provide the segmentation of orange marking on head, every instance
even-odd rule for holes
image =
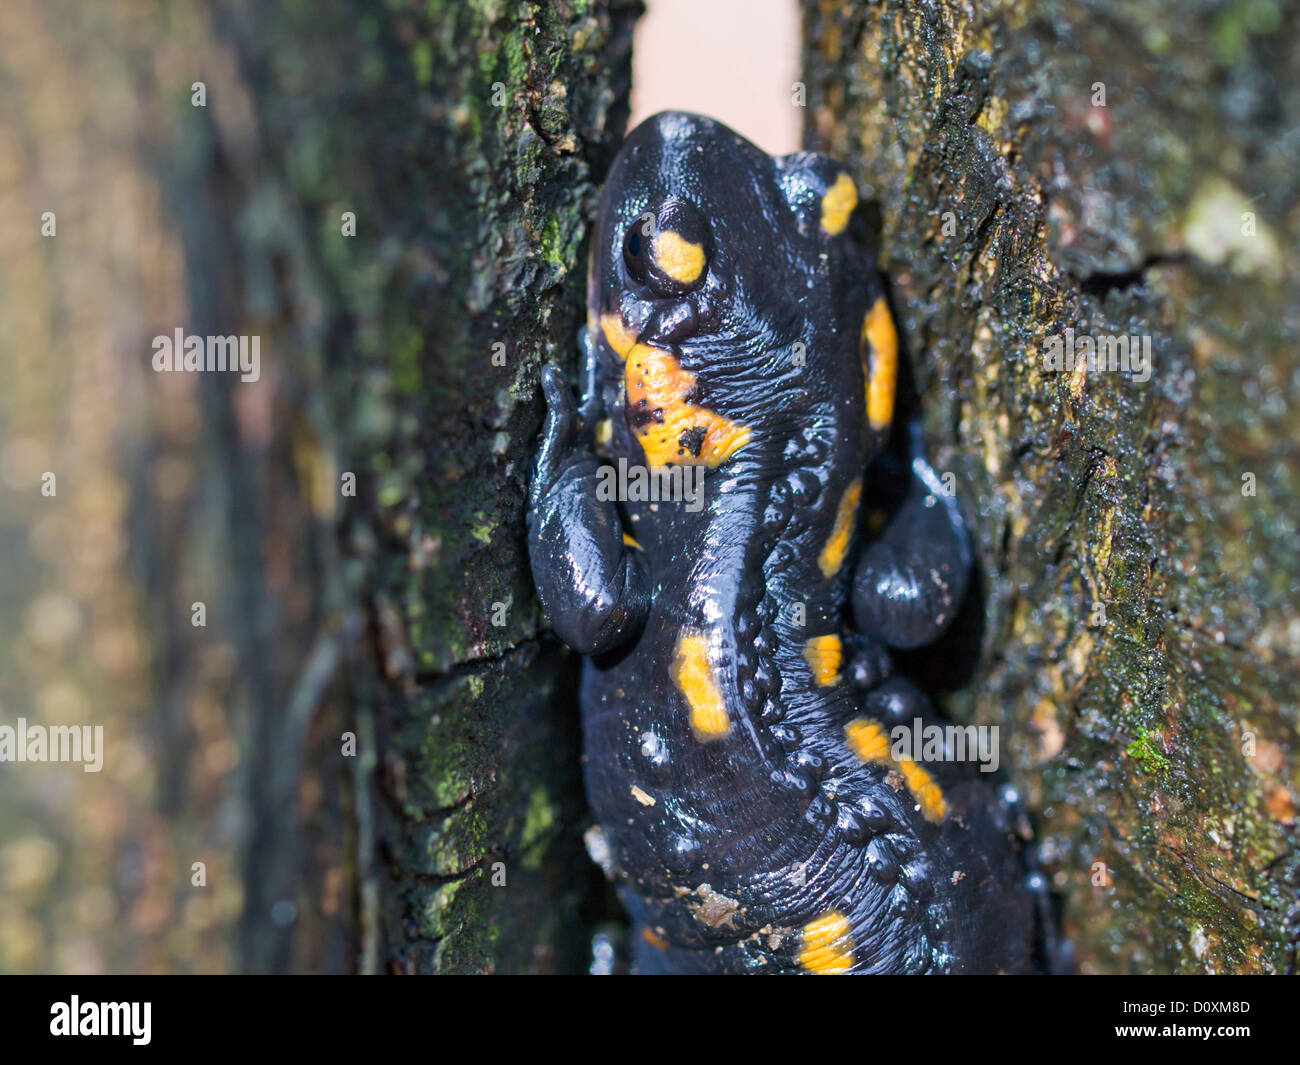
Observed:
[[[632,428],[645,453],[650,466],[658,467],[670,464],[699,464],[713,469],[726,461],[750,440],[751,430],[709,409],[687,402],[686,398],[696,386],[696,376],[684,369],[670,352],[637,342],[635,335],[623,322],[619,314],[602,315],[601,324],[606,341],[625,363],[624,386],[629,414],[635,414],[638,422]],[[681,441],[684,434],[703,429],[703,437],[697,441],[688,436],[689,447]]]
[[[862,488],[861,479],[857,479],[847,487],[839,503],[832,531],[819,557],[819,565],[824,576],[829,579],[839,572],[848,550]]]
[[[712,469],[726,461],[750,440],[750,429],[706,408],[690,403],[685,398],[695,388],[696,376],[685,370],[671,353],[642,344],[635,344],[625,359],[626,400],[630,424],[651,466],[663,466],[670,463],[703,465]],[[682,435],[703,429],[703,438],[696,440]]]
[[[624,323],[620,315],[613,313],[606,313],[601,316],[600,323],[602,333],[606,341],[619,357],[625,360],[636,344],[636,336]]]
[[[885,301],[882,297],[877,299],[863,319],[860,341],[860,352],[864,368],[867,416],[872,428],[878,430],[886,428],[892,420],[896,386],[898,355],[897,333]]]
[[[846,917],[838,911],[832,911],[807,923],[802,930],[801,943],[798,959],[799,964],[810,973],[825,975],[847,973],[853,964],[853,945],[851,927]]]
[[[673,280],[681,284],[690,284],[698,279],[705,266],[704,247],[687,240],[671,230],[660,230],[652,239],[651,252],[656,265]]]

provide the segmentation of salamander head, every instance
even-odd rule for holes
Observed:
[[[825,156],[806,152],[774,158],[712,118],[666,111],[645,121],[629,136],[610,170],[594,232],[588,290],[588,325],[611,365],[622,364],[627,372],[629,422],[661,417],[654,403],[666,395],[747,425],[829,404],[859,408],[848,413],[849,423],[865,422],[863,367],[859,352],[860,327],[873,294],[874,276],[869,253],[849,231],[858,195],[845,169]]]

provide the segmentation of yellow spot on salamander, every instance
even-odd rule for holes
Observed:
[[[823,687],[837,684],[841,678],[839,672],[843,657],[842,643],[839,636],[833,634],[812,637],[805,644],[804,655],[810,667],[816,684]]]
[[[643,550],[643,549],[637,540],[626,532],[622,533],[622,542],[624,546],[627,546],[639,551]]]
[[[829,537],[818,559],[821,570],[826,578],[831,578],[840,570],[848,550],[857,509],[860,500],[862,484],[858,478],[847,487],[838,505],[835,520]]]
[[[924,817],[931,822],[940,822],[946,814],[946,803],[941,788],[921,765],[909,759],[903,759],[898,762],[900,770],[909,789],[920,807]]]
[[[605,418],[597,423],[595,431],[595,442],[598,448],[604,448],[608,446],[612,438],[612,424],[609,418]]]
[[[858,202],[858,193],[852,180],[847,173],[840,173],[831,188],[824,194],[821,203],[821,225],[824,231],[833,236],[842,232]]]
[[[672,230],[660,230],[652,241],[652,255],[656,266],[673,280],[681,284],[690,284],[698,279],[705,266],[704,250],[702,246],[686,240]]]
[[[863,762],[884,763],[890,761],[890,746],[888,736],[880,724],[868,718],[859,718],[850,722],[845,728],[846,742],[856,757]]]
[[[722,696],[714,677],[708,659],[708,639],[703,633],[686,632],[679,637],[675,648],[671,674],[672,680],[684,697],[689,708],[692,728],[697,739],[703,742],[719,739],[728,734],[730,726]]]
[[[645,452],[648,464],[657,468],[670,464],[700,464],[712,469],[731,458],[751,437],[750,429],[706,408],[688,402],[686,398],[696,387],[696,376],[684,369],[671,353],[636,341],[635,336],[614,313],[601,318],[603,333],[611,347],[625,362],[624,380],[629,424]]]
[[[641,933],[642,937],[647,944],[656,949],[661,950],[666,949],[669,945],[667,940],[649,927],[644,927]]]
[[[804,925],[798,960],[800,965],[809,972],[821,975],[834,975],[847,973],[853,964],[853,944],[850,924],[844,915],[836,911],[832,911]]]
[[[868,421],[873,429],[880,430],[888,426],[892,419],[896,386],[898,351],[897,333],[883,297],[877,299],[864,318],[861,331],[860,346],[866,384],[866,402]]]
[[[929,821],[937,823],[947,814],[946,803],[940,787],[923,767],[910,758],[892,758],[888,737],[882,725],[872,719],[863,717],[849,722],[845,727],[845,740],[850,749],[860,761],[881,764],[895,764],[924,817]]]
[[[607,342],[620,358],[625,360],[636,344],[636,335],[624,324],[620,315],[611,313],[601,315],[600,322],[601,330]]]

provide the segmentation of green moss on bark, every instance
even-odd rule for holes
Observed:
[[[372,804],[375,854],[360,854],[363,920],[379,938],[372,964],[399,971],[513,971],[579,967],[584,945],[576,908],[587,874],[578,836],[581,812],[576,723],[558,691],[571,669],[555,644],[544,644],[524,548],[524,505],[529,462],[541,417],[538,368],[546,360],[570,363],[581,314],[580,256],[598,180],[625,123],[633,4],[394,1],[382,5],[336,0],[312,5],[218,5],[254,83],[255,105],[295,202],[312,220],[310,258],[325,306],[317,335],[338,438],[338,470],[357,473],[357,497],[341,501],[351,591],[363,607],[369,650],[358,665],[359,708],[379,746],[373,774],[360,773],[359,785]],[[356,237],[341,238],[338,218],[345,209],[356,214]]]

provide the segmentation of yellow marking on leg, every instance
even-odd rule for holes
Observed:
[[[849,722],[844,728],[846,744],[859,760],[872,763],[897,765],[905,783],[927,821],[938,823],[947,813],[946,803],[941,788],[921,765],[909,758],[893,758],[888,736],[883,726],[870,718],[862,717]]]
[[[862,488],[861,479],[857,479],[847,487],[838,505],[835,521],[830,535],[819,557],[819,565],[825,577],[829,579],[840,570],[848,550]]]
[[[596,426],[595,431],[595,443],[598,448],[607,448],[612,438],[612,422],[607,418],[599,421]]]
[[[855,185],[847,173],[840,173],[835,182],[824,195],[821,202],[821,226],[826,233],[833,236],[842,232],[846,226],[859,198]]]
[[[846,917],[837,911],[832,911],[804,925],[798,961],[803,968],[814,974],[826,975],[847,973],[853,964],[853,944],[850,924]]]
[[[672,230],[660,230],[652,240],[651,252],[655,265],[673,280],[681,284],[690,284],[697,280],[706,265],[703,246],[688,241]]]
[[[805,643],[804,656],[810,666],[816,685],[823,687],[834,685],[841,680],[839,671],[843,658],[843,649],[841,639],[837,634],[812,637]]]
[[[692,728],[697,739],[705,743],[728,735],[730,726],[723,698],[715,679],[708,658],[708,639],[703,633],[685,631],[677,640],[670,674],[673,681],[687,702]]]
[[[860,341],[860,351],[864,368],[867,416],[872,429],[880,430],[888,426],[892,419],[895,397],[898,355],[897,333],[885,301],[882,297],[877,299],[863,319]]]
[[[639,551],[644,550],[637,540],[629,534],[625,532],[622,535],[622,542],[624,546],[627,546]]]

